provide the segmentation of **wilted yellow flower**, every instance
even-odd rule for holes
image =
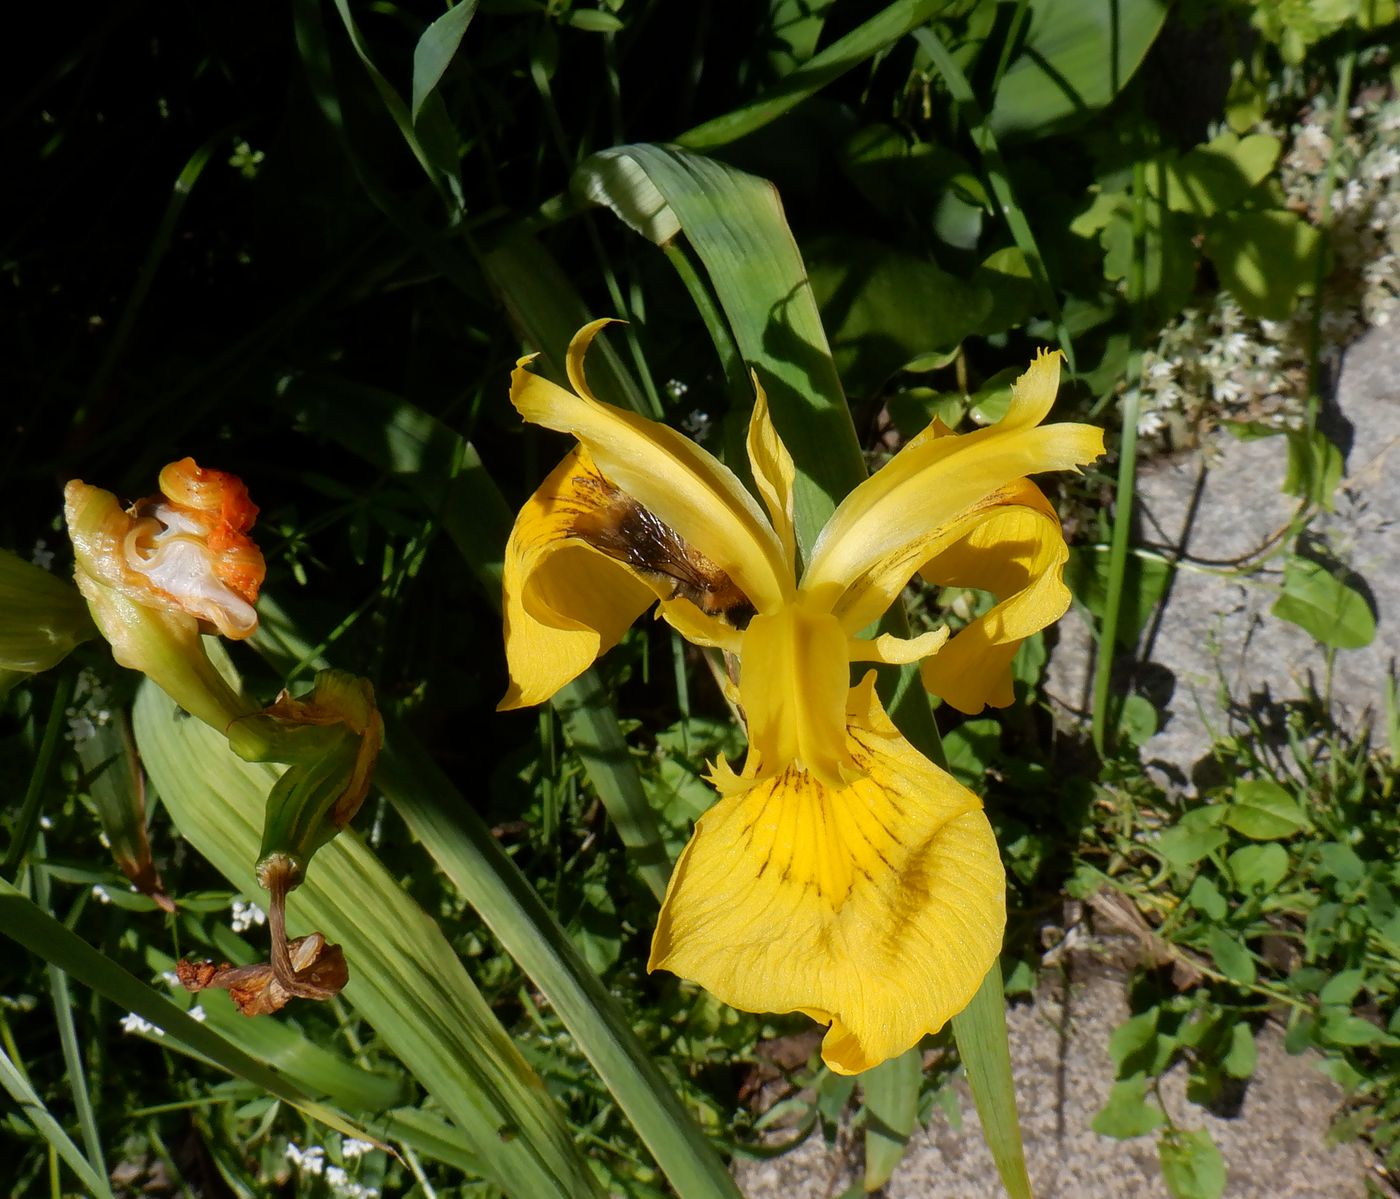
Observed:
[[[774,427],[759,383],[746,446],[761,508],[729,468],[675,430],[595,400],[585,382],[582,358],[603,321],[577,334],[566,358],[572,393],[528,371],[523,358],[512,377],[511,400],[525,420],[570,434],[580,442],[523,507],[507,544],[504,567],[505,642],[511,681],[502,709],[542,702],[584,670],[650,605],[688,640],[732,654],[749,738],[748,755],[738,774],[721,758],[711,776],[723,797],[699,822],[668,884],[649,962],[698,982],[731,1005],[749,1010],[802,1011],[830,1024],[822,1056],[838,1072],[857,1073],[905,1050],[966,1006],[999,952],[1004,922],[1004,879],[999,855],[979,798],[914,750],[888,720],[874,692],[872,671],[852,688],[852,663],[921,663],[925,685],[964,712],[1011,702],[1010,661],[1022,639],[1063,615],[1070,598],[1060,576],[1067,554],[1055,511],[1026,475],[1077,467],[1102,453],[1102,432],[1077,424],[1041,425],[1058,390],[1058,355],[1041,354],[1016,384],[1009,410],[996,426],[957,436],[936,422],[842,501],[799,566],[793,515],[794,465]],[[997,606],[949,639],[946,628],[909,639],[863,636],[918,571],[936,582],[980,587],[997,594]]]
[[[232,721],[254,710],[234,693],[210,662],[199,640],[202,633],[215,632],[234,639],[248,638],[257,628],[256,602],[265,571],[263,557],[248,535],[258,513],[240,479],[228,473],[199,468],[191,457],[167,465],[159,475],[160,494],[123,508],[112,493],[74,479],[65,487],[65,515],[76,558],[75,579],[118,663],[147,674],[186,710],[224,733]]]

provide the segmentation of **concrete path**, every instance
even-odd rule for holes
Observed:
[[[1299,700],[1310,686],[1323,694],[1327,679],[1326,653],[1303,630],[1270,614],[1281,585],[1281,562],[1275,558],[1259,575],[1226,575],[1181,569],[1145,637],[1131,672],[1132,687],[1156,703],[1163,724],[1143,750],[1175,782],[1188,786],[1208,780],[1211,737],[1229,729],[1231,710],[1246,709],[1267,724],[1280,720],[1283,705]],[[1368,715],[1384,713],[1384,679],[1400,655],[1400,333],[1382,326],[1348,348],[1339,375],[1328,431],[1345,451],[1345,480],[1337,498],[1337,512],[1320,517],[1311,530],[1319,545],[1361,577],[1379,619],[1376,640],[1366,649],[1337,651],[1331,681],[1332,709],[1340,726],[1354,728]],[[1144,465],[1139,481],[1138,543],[1205,564],[1228,563],[1258,550],[1288,524],[1297,502],[1279,491],[1286,471],[1286,450],[1279,437],[1244,442],[1222,432],[1201,452]],[[1091,642],[1081,615],[1074,610],[1059,624],[1045,689],[1067,720],[1080,721],[1089,708]]]
[[[1095,965],[1079,954],[1062,982],[1050,970],[1036,1002],[1015,1007],[1009,1013],[1012,1053],[1029,1168],[1037,1199],[1168,1199],[1152,1136],[1122,1142],[1096,1134],[1089,1125],[1111,1089],[1113,1069],[1108,1050],[1109,1035],[1128,1014],[1123,973]],[[1178,1067],[1164,1080],[1164,1100],[1169,1114],[1182,1128],[1208,1127],[1227,1164],[1226,1199],[1365,1199],[1371,1158],[1359,1144],[1328,1146],[1326,1131],[1343,1098],[1339,1089],[1316,1070],[1316,1056],[1289,1057],[1276,1030],[1267,1028],[1257,1037],[1258,1065],[1237,1117],[1220,1118],[1185,1100],[1186,1072]],[[883,1193],[890,1199],[997,1199],[1002,1193],[965,1084],[959,1084],[963,1128],[954,1132],[940,1110],[927,1129],[916,1132],[905,1159]],[[833,1150],[816,1133],[796,1150],[772,1161],[741,1163],[735,1173],[748,1199],[831,1199],[860,1178],[860,1139],[844,1134]]]

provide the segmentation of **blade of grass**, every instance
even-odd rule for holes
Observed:
[[[631,1030],[626,1016],[469,804],[405,730],[391,723],[376,783],[412,831],[506,949],[546,997],[651,1150],[672,1188],[685,1199],[738,1196],[727,1171]]]
[[[251,1082],[346,1136],[366,1138],[364,1129],[316,1101],[294,1084],[191,1016],[84,941],[6,881],[0,880],[0,936],[5,936],[112,1002],[121,1010],[130,1011],[159,1028],[217,1066]]]
[[[67,1079],[88,1161],[105,1177],[107,1170],[101,1146],[101,1139],[87,1081],[87,1070],[80,1050],[67,975],[52,964],[48,964],[46,969]],[[41,867],[33,872],[34,896],[39,907],[52,915],[52,907],[48,872]],[[45,854],[42,836],[35,842],[40,855]]]
[[[1010,1199],[1031,1199],[1032,1192],[1025,1164],[1010,1058],[1004,992],[1000,964],[995,962],[969,1006],[951,1019],[954,1035],[968,1078],[984,1136]]]
[[[352,977],[343,994],[458,1125],[498,1186],[524,1199],[557,1195],[567,1199],[599,1194],[596,1181],[570,1136],[561,1114],[485,1002],[441,932],[354,834],[346,831],[319,852],[314,870],[288,901],[288,926],[316,928],[344,946]],[[277,771],[237,760],[217,733],[196,721],[180,719],[171,701],[148,683],[141,688],[135,711],[136,736],[149,773],[182,835],[242,892],[257,893],[252,867],[257,858],[265,797]]]
[[[1122,402],[1119,459],[1105,595],[1096,655],[1091,725],[1091,735],[1096,749],[1102,757],[1111,744],[1116,711],[1111,685],[1125,581],[1135,486],[1136,447],[1143,351],[1143,313],[1147,244],[1147,206],[1146,163],[1140,154],[1133,165],[1133,248],[1128,284],[1132,326],[1131,352],[1127,368],[1127,385]]]
[[[1077,370],[1072,341],[1042,256],[1023,210],[1015,198],[1007,169],[996,139],[968,80],[947,48],[930,28],[914,30],[913,35],[920,46],[930,57],[960,109],[971,138],[980,155],[991,189],[1015,243],[1025,259],[1043,308],[1055,327],[1057,339],[1071,375]]]
[[[112,1193],[105,1177],[105,1171],[99,1172],[83,1155],[60,1124],[50,1113],[40,1097],[11,1058],[0,1048],[0,1085],[10,1096],[23,1116],[49,1144],[50,1150],[66,1163],[95,1199],[112,1199]]]

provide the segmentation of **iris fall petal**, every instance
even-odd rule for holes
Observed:
[[[916,752],[893,727],[873,694],[873,676],[852,691],[846,747],[865,773],[847,786],[836,790],[795,765],[778,776],[723,799],[702,818],[671,879],[654,938],[650,963],[697,982],[732,1006],[755,1011],[803,1011],[831,1023],[822,1048],[827,1065],[841,1073],[856,1073],[904,1051],[966,1006],[999,951],[1004,923],[1004,875],[994,839],[978,798]]]

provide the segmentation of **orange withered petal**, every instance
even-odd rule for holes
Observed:
[[[265,575],[265,562],[256,545],[247,534],[255,523],[259,510],[249,497],[245,484],[232,473],[199,467],[193,458],[187,457],[163,467],[159,477],[159,486],[166,499],[204,527],[216,577],[250,604],[255,604]]]

